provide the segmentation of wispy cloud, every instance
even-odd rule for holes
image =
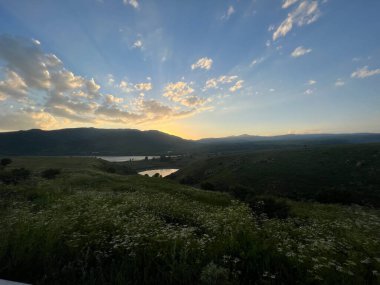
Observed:
[[[212,66],[213,62],[213,60],[209,58],[205,57],[201,58],[195,63],[191,65],[191,68],[192,70],[197,69],[201,69],[210,70]]]
[[[291,54],[292,57],[299,57],[307,54],[311,52],[312,50],[313,49],[305,48],[302,46],[300,46],[296,48]]]
[[[240,80],[236,82],[234,86],[230,87],[230,89],[228,89],[232,92],[235,92],[243,87],[243,85],[244,81],[242,80]]]
[[[340,87],[345,85],[345,82],[341,79],[340,78],[336,80],[335,85],[336,87]]]
[[[143,43],[142,40],[136,40],[133,44],[133,46],[131,47],[136,48],[142,48],[143,47]]]
[[[314,80],[313,80],[309,80],[307,84],[310,85],[314,85],[318,82]]]
[[[211,89],[216,89],[220,87],[220,85],[228,84],[231,83],[235,82],[238,78],[238,76],[234,75],[230,76],[226,75],[222,75],[217,78],[212,78],[206,81],[205,87],[204,90]]]
[[[233,14],[235,13],[235,8],[231,5],[230,5],[227,10],[225,14],[225,15],[222,16],[222,20],[228,20],[232,15]]]
[[[367,69],[369,68],[368,66],[364,66],[364,67],[358,69],[354,72],[351,75],[352,78],[361,78],[361,79],[376,75],[380,74],[380,68],[378,69],[371,70]]]
[[[284,0],[283,3],[282,8],[285,9],[289,7],[299,1],[297,0]]]
[[[123,0],[123,2],[125,5],[129,5],[136,9],[140,8],[139,7],[139,4],[137,0]]]
[[[273,34],[273,40],[277,40],[279,37],[283,37],[287,35],[292,29],[296,25],[301,27],[302,26],[310,24],[316,21],[320,17],[321,13],[318,6],[318,1],[304,0],[298,6],[298,7],[293,10],[289,13],[287,17],[278,27]],[[289,5],[285,7],[289,7]],[[283,5],[284,5],[287,1]]]

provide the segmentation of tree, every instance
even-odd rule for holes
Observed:
[[[12,163],[12,160],[9,158],[5,158],[1,159],[1,162],[0,162],[3,167],[4,165],[4,167]]]

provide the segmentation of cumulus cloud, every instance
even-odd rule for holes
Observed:
[[[92,78],[88,79],[65,68],[63,63],[56,55],[43,52],[40,43],[35,40],[8,36],[0,36],[0,93],[1,106],[0,115],[0,129],[9,130],[41,127],[46,128],[82,125],[87,126],[107,122],[122,124],[130,123],[141,124],[156,120],[164,120],[189,116],[206,109],[205,104],[211,100],[195,96],[195,91],[190,85],[182,81],[168,84],[165,88],[163,96],[171,101],[170,105],[154,100],[145,98],[143,93],[138,94],[137,100],[134,94],[126,99],[114,94],[102,94],[100,85]],[[134,84],[123,81],[115,85],[114,75],[109,75],[107,79],[109,85],[120,88],[122,92],[146,92],[153,88],[151,81]],[[10,101],[17,99],[17,108],[5,108]],[[206,57],[206,62],[200,62],[200,68],[206,67],[211,64]],[[230,80],[223,77],[223,81]]]
[[[314,91],[311,89],[307,89],[304,93],[304,94],[309,95],[313,94]]]
[[[139,7],[139,4],[137,0],[123,0],[123,2],[125,5],[129,5],[136,9],[140,8]]]
[[[164,89],[164,93],[163,96],[167,97],[170,101],[176,102],[188,107],[194,106],[198,106],[202,105],[208,101],[193,94],[194,93],[194,89],[189,86],[186,82],[180,81],[179,82],[171,83],[167,84]]]
[[[313,49],[309,49],[302,47],[304,46],[300,46],[296,48],[291,54],[292,57],[299,57],[307,54],[311,52],[312,50]]]
[[[236,82],[234,86],[230,87],[229,91],[230,90],[232,92],[234,92],[242,88],[243,86],[244,81],[242,80],[240,80]]]
[[[354,72],[351,75],[352,78],[359,78],[361,79],[376,75],[380,74],[380,67],[379,69],[369,70],[369,67],[367,66],[363,66],[365,67],[359,68]]]
[[[136,48],[142,48],[143,46],[143,42],[140,40],[136,40],[133,44],[133,46],[131,47]]]
[[[211,88],[215,89],[219,88],[220,84],[226,84],[231,83],[237,80],[238,78],[239,77],[234,75],[232,76],[222,75],[217,78],[212,78],[206,81],[205,87],[204,89],[206,90]]]
[[[318,1],[312,0],[304,0],[299,4],[297,8],[290,12],[287,17],[278,27],[273,34],[273,40],[277,40],[280,37],[285,37],[292,29],[296,25],[300,27],[306,25],[308,25],[316,21],[320,17],[321,13],[318,6]],[[292,1],[285,1],[282,7],[289,7]],[[295,2],[291,4],[293,4],[297,1],[293,1]]]
[[[134,85],[136,86],[134,86],[137,91],[148,91],[152,89],[152,83],[148,82],[149,83],[139,83]]]
[[[198,69],[201,69],[210,70],[212,66],[213,62],[213,60],[209,58],[205,57],[204,57],[202,58],[201,58],[195,63],[191,65],[191,68],[192,70],[200,68]]]

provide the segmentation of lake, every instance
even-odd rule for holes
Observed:
[[[140,161],[145,159],[145,157],[148,157],[149,161],[150,160],[154,158],[159,160],[160,156],[99,156],[96,158],[98,158],[111,162],[117,162],[134,161]]]
[[[146,175],[146,174],[151,177],[157,173],[158,173],[163,177],[167,176],[179,170],[180,169],[155,169],[151,170],[148,170],[137,173],[141,175]]]

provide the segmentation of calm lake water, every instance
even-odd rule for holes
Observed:
[[[96,158],[98,158],[111,162],[123,162],[132,160],[133,161],[139,161],[144,160],[146,156],[99,156]],[[155,158],[160,158],[160,156],[147,156],[149,160]]]
[[[139,173],[140,175],[144,175],[146,174],[151,177],[155,174],[158,173],[163,177],[167,176],[179,170],[180,169],[154,169],[152,170],[148,170],[140,172]]]

